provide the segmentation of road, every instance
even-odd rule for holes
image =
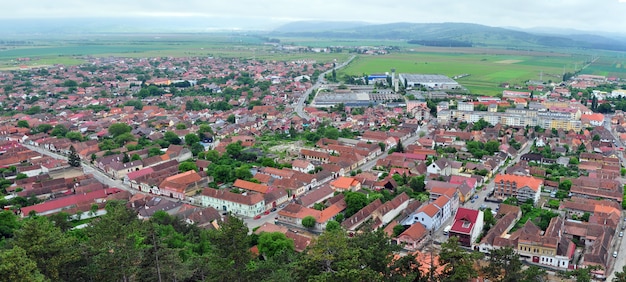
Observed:
[[[315,84],[310,88],[306,90],[304,94],[303,93],[296,105],[295,111],[298,116],[306,120],[310,120],[310,116],[304,111],[304,106],[305,102],[309,96],[312,92],[314,90],[320,87],[324,82],[324,77],[333,70],[337,70],[342,68],[349,64],[356,56],[353,56],[348,60],[339,65],[337,65],[333,68],[326,71],[320,74]]]
[[[484,201],[488,194],[495,189],[494,188],[493,178],[484,180],[489,182],[488,184],[484,185],[482,189],[477,191],[472,197],[478,196],[473,202],[470,200],[460,206],[470,209],[478,210],[482,205],[486,208],[491,208],[492,211],[494,211],[499,207],[499,203],[490,202]],[[520,156],[529,152],[532,146],[532,141],[528,141],[521,149],[518,153],[515,159],[511,160],[508,164],[500,168],[499,171],[493,175],[495,176],[499,172],[503,172],[510,166],[515,164],[519,162]],[[447,220],[446,220],[436,232],[435,239],[437,241],[442,242],[447,240],[447,236],[443,236],[443,229],[447,226],[453,224],[453,217],[451,217]]]
[[[609,257],[613,262],[612,266],[608,270],[609,275],[607,281],[612,281],[615,276],[615,271],[622,271],[622,269],[626,264],[626,244],[626,240],[623,240],[623,237],[619,237],[619,232],[622,232],[621,228],[617,228],[611,251],[609,253]],[[624,145],[618,137],[614,133],[611,127],[611,115],[605,115],[604,127],[612,134],[615,140],[615,146],[624,148]],[[626,163],[622,154],[618,154],[622,167],[626,167]],[[619,252],[617,258],[613,258],[613,252],[615,251]],[[624,222],[620,222],[620,227],[626,225],[626,221],[622,221]],[[621,218],[626,218],[623,213]]]
[[[106,174],[98,169],[95,168],[89,164],[84,162],[81,162],[82,169],[85,174],[92,174],[96,180],[106,185],[128,191],[132,194],[141,193],[149,196],[149,193],[142,192],[131,188],[120,180],[114,179],[110,177]],[[21,144],[25,147],[40,154],[49,156],[56,159],[67,160],[67,157],[50,151],[39,147],[25,144]]]

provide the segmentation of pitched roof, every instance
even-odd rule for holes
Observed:
[[[480,213],[478,210],[475,210],[463,208],[458,208],[451,230],[453,232],[465,234],[470,234],[477,220]]]
[[[440,211],[440,208],[433,204],[434,203],[429,203],[429,204],[421,206],[418,210],[418,212],[423,212],[427,215],[432,218],[433,217]]]
[[[349,177],[340,177],[330,183],[330,185],[335,187],[341,189],[349,190],[353,185],[357,185],[356,184],[355,182],[359,183],[358,182],[355,178]]]
[[[250,206],[258,203],[264,200],[263,195],[256,193],[250,193],[246,195],[241,194],[233,193],[229,191],[222,189],[205,188],[202,192],[202,195],[209,197],[220,199],[231,202],[238,203]]]
[[[268,193],[269,188],[271,187],[261,184],[259,184],[239,179],[238,179],[234,182],[233,187],[234,187],[246,190],[258,192],[263,194]]]
[[[426,236],[427,232],[426,228],[420,223],[415,223],[412,225],[399,235],[398,237],[408,236],[410,238],[415,241],[417,241]]]
[[[526,186],[530,188],[535,191],[538,191],[543,182],[542,180],[531,176],[527,176],[507,174],[498,174],[493,181],[497,183],[504,182],[516,183],[518,189]]]

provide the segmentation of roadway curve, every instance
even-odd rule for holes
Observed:
[[[348,65],[356,56],[352,56],[349,60],[326,71],[320,74],[315,84],[311,88],[307,89],[304,93],[299,99],[296,105],[295,111],[298,116],[308,121],[312,118],[303,110],[305,102],[314,89],[319,88],[324,82],[324,77],[333,70],[337,70],[342,68]]]

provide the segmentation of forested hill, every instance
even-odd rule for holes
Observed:
[[[578,34],[574,35],[546,35],[469,23],[404,23],[374,24],[350,23],[343,26],[335,22],[330,24],[315,22],[296,22],[279,27],[272,32],[272,36],[357,39],[404,40],[418,44],[441,46],[451,46],[501,47],[512,48],[537,46],[597,49],[626,51],[626,40],[595,35]]]

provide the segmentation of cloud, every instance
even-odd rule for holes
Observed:
[[[305,20],[359,21],[380,23],[389,22],[469,22],[494,26],[511,27],[528,27],[547,26],[588,30],[622,31],[617,23],[623,22],[623,4],[626,0],[599,0],[595,1],[581,0],[527,0],[523,2],[494,0],[469,1],[463,0],[398,0],[386,2],[378,0],[310,0],[306,1],[280,0],[265,1],[251,0],[210,1],[200,0],[173,1],[167,0],[118,0],[96,1],[74,0],[30,0],[28,1],[6,1],[3,5],[3,19],[11,18],[16,19],[58,18],[65,19],[75,17],[89,18],[118,17],[199,17],[252,19]]]

